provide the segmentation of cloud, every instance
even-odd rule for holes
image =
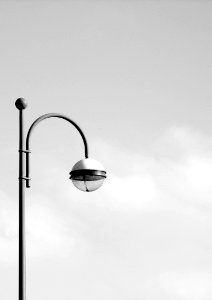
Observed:
[[[29,197],[28,201],[28,205],[26,207],[26,238],[27,252],[30,258],[57,258],[55,257],[65,258],[69,256],[76,242],[76,234],[73,232],[71,232],[65,219],[63,219],[59,211],[51,204],[49,200],[41,196],[37,195],[33,197]]]
[[[117,141],[113,143],[100,140],[96,141],[91,141],[93,157],[100,160],[103,164],[108,172],[108,177],[103,186],[99,191],[86,195],[76,190],[69,180],[66,185],[67,170],[59,167],[48,167],[49,176],[45,176],[45,184],[57,194],[60,199],[66,199],[69,204],[83,202],[85,198],[98,207],[103,206],[109,210],[120,211],[141,211],[139,212],[172,211],[199,215],[205,211],[208,213],[212,208],[211,202],[212,192],[211,178],[212,172],[212,142],[211,138],[188,127],[172,127],[167,129],[164,133],[151,143],[147,144],[144,150],[133,152],[122,147]]]
[[[157,197],[157,190],[156,186],[152,177],[147,174],[147,176],[138,176],[134,175],[128,176],[121,178],[118,176],[110,173],[107,181],[108,181],[105,185],[105,189],[104,193],[106,193],[106,197],[110,200],[111,208],[117,209],[119,210],[120,208],[128,211],[132,209],[136,210],[139,209],[143,209]]]
[[[164,273],[159,276],[158,281],[159,286],[166,292],[169,297],[178,297],[178,299],[189,300],[212,300],[212,284],[211,286],[212,278],[212,273],[204,272],[185,272],[181,273],[175,272],[167,272],[169,273]]]
[[[26,211],[26,237],[27,259],[59,257],[62,258],[69,256],[76,242],[76,234],[71,232],[67,225],[66,221],[62,219],[60,215],[47,198],[36,195],[36,196],[27,198]],[[18,207],[7,195],[0,191],[0,258],[1,262],[12,263],[17,260],[18,250]]]
[[[70,270],[78,270],[80,265],[79,279],[82,273],[92,268],[92,278],[89,285],[95,289],[96,282],[103,285],[107,282],[106,290],[121,292],[128,297],[134,299],[151,299],[155,298],[167,300],[208,300],[207,295],[211,295],[209,283],[211,279],[211,266],[210,258],[211,254],[212,202],[212,193],[210,181],[212,169],[212,148],[211,139],[187,128],[174,128],[169,129],[152,144],[147,145],[146,150],[135,154],[126,150],[121,152],[121,146],[100,141],[92,143],[95,150],[93,157],[100,160],[108,171],[108,177],[101,189],[92,193],[82,193],[73,186],[68,178],[63,166],[52,165],[48,160],[47,174],[44,182],[39,182],[39,194],[35,194],[31,189],[26,204],[27,226],[27,244],[28,256],[32,261],[54,259],[59,258],[69,264],[72,257],[70,269],[63,269],[64,274],[69,274],[75,281],[75,272]],[[0,252],[1,262],[17,260],[17,205],[2,193],[0,199],[1,213],[0,226]],[[191,285],[195,285],[195,297],[192,293]],[[80,278],[75,284],[80,286]],[[37,184],[35,179],[33,187]],[[115,275],[111,278],[113,271]]]
[[[184,159],[189,155],[202,155],[202,154],[211,156],[212,142],[211,137],[190,127],[182,127],[172,126],[165,130],[163,134],[156,139],[153,144],[152,151],[150,152],[154,153],[154,156],[169,159],[175,161],[179,161]]]
[[[101,141],[94,143],[93,149],[96,149],[97,157],[102,157],[108,170],[108,177],[102,189],[102,194],[105,194],[113,208],[118,209],[130,210],[132,209],[144,211],[165,211],[170,210],[186,212],[190,213],[196,210],[212,209],[212,186],[211,182],[212,174],[212,140],[207,136],[186,127],[172,127],[168,129],[152,144],[147,145],[145,151],[135,154],[122,151],[121,147],[117,144],[112,146],[106,143]]]
[[[14,262],[17,258],[17,246],[18,221],[18,209],[17,205],[15,205],[7,195],[1,191],[0,192],[0,260],[3,262]]]

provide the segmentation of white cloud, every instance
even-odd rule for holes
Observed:
[[[139,177],[135,175],[125,177],[121,178],[113,174],[109,174],[108,181],[105,185],[104,193],[106,193],[106,197],[110,199],[111,208],[128,210],[135,209],[135,210],[140,209],[144,209],[146,205],[147,205],[153,201],[157,195],[157,190],[153,178],[148,175]]]
[[[212,142],[210,138],[189,128],[178,127],[171,127],[152,145],[148,145],[145,153],[135,154],[123,152],[120,146],[111,146],[101,141],[94,143],[94,147],[98,156],[103,158],[108,169],[108,178],[102,189],[102,194],[106,194],[113,203],[111,205],[117,209],[139,209],[143,211],[169,210],[180,211],[189,213],[194,212],[199,209],[198,205],[212,207],[211,198],[212,200]]]
[[[18,206],[14,204],[6,194],[1,191],[0,192],[0,260],[3,262],[12,262],[17,259],[17,252],[18,248],[17,244],[18,222]]]
[[[37,195],[36,197],[29,197],[28,202],[29,203],[26,207],[26,237],[27,253],[30,258],[49,258],[53,257],[54,258],[58,257],[63,258],[69,256],[73,247],[75,246],[76,240],[76,234],[70,231],[68,225],[65,220],[61,217],[60,213],[49,202],[49,200]]]
[[[197,192],[200,200],[211,200],[212,190],[212,186],[211,182],[212,176],[212,157],[204,157],[204,155],[198,156],[192,156],[192,155],[188,158],[187,163],[188,164],[184,167],[184,171],[186,179],[186,183],[188,184],[188,188],[192,189],[193,191]]]
[[[171,297],[180,297],[177,299],[188,300],[212,300],[212,273],[202,272],[184,272],[180,273],[176,272],[167,272],[169,273],[164,273],[159,276],[158,281],[159,286]]]
[[[72,249],[77,241],[76,233],[71,232],[65,220],[61,218],[59,212],[50,204],[48,198],[37,196],[27,198],[26,211],[26,235],[27,255],[27,259],[59,257],[61,258],[69,256]],[[7,196],[1,191],[0,196],[0,258],[1,262],[7,262],[12,263],[17,260],[18,250],[18,206]]]
[[[84,273],[89,267],[93,273],[91,283],[94,290],[96,282],[108,283],[108,290],[122,291],[129,298],[131,294],[136,299],[144,298],[149,300],[158,295],[158,299],[189,300],[209,300],[211,275],[211,244],[212,194],[210,181],[212,170],[212,149],[210,139],[185,128],[175,129],[170,129],[153,145],[149,145],[148,155],[143,153],[135,154],[119,151],[121,147],[98,142],[92,144],[96,151],[96,158],[102,161],[108,172],[108,177],[100,190],[92,193],[82,193],[75,188],[64,172],[63,167],[53,167],[48,169],[47,179],[39,189],[39,195],[33,193],[36,182],[27,197],[26,207],[27,221],[27,242],[28,258],[34,261],[41,257],[46,261],[49,256],[53,260],[66,258],[70,264],[70,257],[73,258],[70,269],[77,270],[79,266]],[[0,229],[1,235],[0,256],[2,261],[17,260],[17,207],[4,195],[0,199],[1,209]],[[64,270],[64,274],[70,274],[74,281],[75,276],[72,270]],[[195,297],[192,293],[191,285],[195,285]],[[119,277],[114,276],[111,284],[111,275],[114,271]]]

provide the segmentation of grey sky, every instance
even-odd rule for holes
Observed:
[[[28,100],[28,107],[25,112],[26,130],[39,115],[49,112],[61,112],[71,117],[83,128],[89,141],[91,156],[101,161],[108,171],[109,178],[98,192],[87,194],[78,192],[68,179],[68,174],[75,162],[83,157],[83,144],[76,130],[60,120],[46,120],[33,133],[31,146],[32,154],[32,187],[27,193],[27,294],[29,300],[71,300],[142,300],[212,300],[212,260],[211,256],[212,184],[211,59],[211,1],[8,1],[0,1],[0,94],[2,113],[0,121],[1,143],[0,221],[0,299],[8,300],[17,299],[17,241],[18,113],[14,106],[15,98],[24,97]]]

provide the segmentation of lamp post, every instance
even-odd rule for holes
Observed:
[[[68,117],[64,115],[55,113],[51,113],[43,115],[34,121],[28,131],[26,139],[26,145],[24,149],[24,133],[23,114],[23,110],[27,107],[27,103],[25,99],[20,98],[16,100],[15,105],[19,112],[19,300],[26,300],[26,271],[25,240],[25,199],[24,195],[25,187],[25,182],[28,189],[30,186],[30,165],[29,161],[31,151],[30,150],[29,145],[31,134],[36,125],[37,125],[43,120],[50,118],[55,117],[66,120],[70,123],[77,129],[81,136],[84,144],[85,158],[77,162],[72,169],[70,173],[70,178],[75,186],[79,189],[83,191],[88,192],[93,191],[99,188],[103,183],[106,176],[106,172],[103,166],[97,161],[88,157],[88,146],[87,141],[83,132],[77,124],[72,120]],[[26,168],[25,171],[25,176],[24,173],[24,168]]]

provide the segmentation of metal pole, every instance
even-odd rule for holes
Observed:
[[[24,156],[23,142],[24,138],[23,121],[23,109],[25,109],[27,105],[25,100],[21,98],[20,98],[16,100],[15,104],[16,106],[19,110],[19,296],[18,300],[26,300],[26,288],[25,275],[26,271],[25,258],[25,212],[24,191],[24,161],[23,154]]]
[[[67,117],[63,115],[54,113],[47,114],[42,116],[35,121],[30,128],[27,135],[26,144],[26,149],[24,149],[24,141],[23,110],[27,107],[27,103],[25,99],[21,98],[16,100],[15,105],[19,111],[19,296],[18,300],[26,300],[26,261],[25,248],[26,250],[25,243],[25,201],[24,197],[25,187],[25,179],[26,181],[26,187],[30,187],[29,180],[30,180],[29,175],[29,152],[30,154],[29,145],[29,140],[30,134],[33,128],[41,121],[47,118],[54,117],[62,118],[66,120],[76,127],[80,134],[83,140],[85,149],[85,157],[88,158],[88,146],[87,141],[84,134],[80,128],[74,121]],[[26,176],[24,176],[24,159],[24,155],[26,155]]]

